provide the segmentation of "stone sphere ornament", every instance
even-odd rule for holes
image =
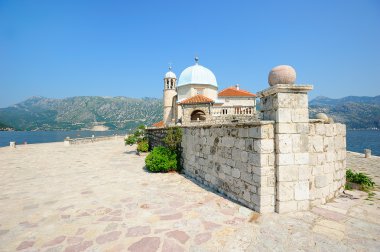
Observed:
[[[334,119],[331,117],[328,118],[328,123],[330,124],[334,124]]]
[[[273,86],[279,84],[294,84],[296,79],[296,72],[294,68],[288,65],[282,65],[272,68],[271,70],[268,77],[268,82],[270,86]]]
[[[324,113],[317,113],[316,115],[316,119],[324,120],[322,121],[324,122],[328,122],[329,120],[328,116]]]

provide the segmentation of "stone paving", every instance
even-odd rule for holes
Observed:
[[[0,148],[0,251],[257,251],[293,251],[297,250],[314,251],[377,251],[380,246],[380,207],[378,194],[368,200],[368,194],[357,191],[349,191],[327,204],[308,211],[289,214],[268,214],[260,215],[246,208],[232,202],[198,185],[178,173],[158,174],[147,173],[144,169],[144,157],[136,155],[132,147],[125,147],[120,139],[101,142],[63,147],[63,143],[55,143],[19,146],[15,149]],[[374,170],[379,174],[380,169]]]

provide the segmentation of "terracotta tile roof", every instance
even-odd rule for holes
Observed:
[[[206,103],[212,103],[215,101],[203,95],[199,94],[198,95],[191,97],[182,101],[180,104],[196,104],[201,103],[199,104]]]
[[[250,92],[245,90],[237,89],[236,86],[232,86],[225,89],[220,92],[219,92],[218,96],[221,97],[256,97],[256,95]]]
[[[155,127],[160,128],[165,126],[163,121],[159,121],[159,122],[153,124],[152,126]]]

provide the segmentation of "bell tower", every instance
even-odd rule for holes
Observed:
[[[164,110],[163,117],[163,121],[166,126],[173,122],[174,124],[175,116],[175,111],[173,99],[177,94],[176,89],[176,84],[177,80],[176,76],[174,72],[172,72],[172,67],[169,67],[169,71],[165,74],[164,81],[163,102]]]

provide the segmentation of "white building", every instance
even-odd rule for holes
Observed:
[[[160,127],[177,124],[193,124],[218,122],[220,123],[239,120],[251,119],[256,117],[256,95],[248,91],[240,89],[238,85],[227,88],[218,93],[218,86],[216,78],[213,72],[198,63],[198,58],[195,58],[195,64],[182,71],[178,80],[175,73],[171,69],[165,74],[164,81],[163,102],[164,100],[164,112],[163,121],[155,124],[152,126]]]

